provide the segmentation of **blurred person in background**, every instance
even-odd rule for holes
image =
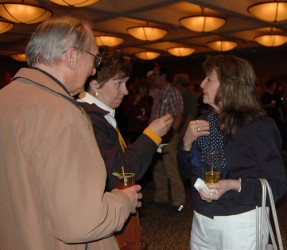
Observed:
[[[149,87],[148,83],[146,79],[141,79],[135,82],[134,94],[130,95],[124,106],[124,113],[128,120],[128,142],[131,143],[135,142],[137,138],[141,135],[145,128],[148,126],[153,102],[153,98],[149,94]]]
[[[178,129],[179,135],[179,137],[182,137],[185,131],[185,126],[187,121],[193,120],[196,119],[198,110],[198,98],[194,92],[192,90],[192,86],[189,75],[184,73],[179,73],[174,76],[173,81],[174,86],[179,89],[182,94],[183,103],[183,107],[182,120],[180,124]]]
[[[261,101],[264,108],[268,116],[270,116],[276,123],[279,129],[281,129],[282,125],[283,120],[284,121],[282,109],[282,101],[281,99],[282,95],[278,93],[278,86],[276,81],[272,80],[268,80],[266,83],[266,87],[264,92],[261,97]]]
[[[172,86],[169,80],[168,71],[166,67],[160,65],[156,65],[153,70],[153,74],[151,79],[154,84],[159,90],[154,100],[150,121],[151,122],[166,114],[171,114],[173,117],[173,121],[170,132],[165,137],[163,141],[166,145],[162,148],[162,152],[155,157],[153,173],[153,180],[155,184],[155,192],[152,200],[147,205],[151,207],[154,206],[161,206],[169,203],[169,192],[170,190],[171,204],[170,214],[179,214],[184,210],[185,200],[185,191],[182,178],[179,172],[177,161],[178,129],[182,120],[183,106],[183,102],[181,92],[176,88]]]

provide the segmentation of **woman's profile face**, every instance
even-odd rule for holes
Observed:
[[[97,94],[98,92],[97,98],[101,101],[108,106],[113,109],[118,108],[121,103],[123,99],[124,96],[128,94],[128,91],[126,87],[126,82],[128,81],[129,77],[119,79],[116,77],[111,79],[110,79],[100,88],[96,89]]]
[[[203,96],[203,101],[205,104],[209,104],[211,106],[215,109],[218,109],[218,107],[214,104],[215,98],[216,95],[220,85],[217,74],[215,70],[212,70],[211,73],[208,73],[205,78],[201,83],[200,87],[202,88]]]

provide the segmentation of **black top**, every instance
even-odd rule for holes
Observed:
[[[261,117],[250,123],[250,122],[237,132],[233,138],[225,138],[224,147],[224,151],[227,163],[227,174],[226,179],[236,179],[241,178],[241,193],[233,190],[227,192],[217,201],[207,202],[202,200],[198,192],[193,186],[199,175],[197,168],[192,167],[188,152],[181,150],[178,153],[180,164],[184,164],[192,169],[192,184],[193,206],[196,211],[201,214],[209,217],[218,216],[233,215],[253,210],[257,206],[261,205],[261,185],[258,178],[267,178],[272,189],[275,202],[287,192],[287,187],[286,174],[282,158],[280,154],[281,143],[281,139],[279,131],[273,120],[268,117]]]
[[[109,112],[99,108],[96,104],[79,103],[86,111],[91,119],[96,139],[102,156],[106,166],[108,177],[107,190],[111,190],[115,188],[119,179],[112,175],[113,172],[121,172],[123,165],[126,173],[131,172],[135,173],[136,179],[137,180],[141,179],[148,169],[152,160],[153,156],[156,151],[158,146],[156,144],[151,138],[144,134],[141,135],[134,143],[127,146],[123,152],[118,137],[118,131],[105,119],[105,115]]]

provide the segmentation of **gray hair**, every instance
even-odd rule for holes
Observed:
[[[32,66],[38,63],[48,65],[55,64],[59,63],[64,52],[70,48],[76,48],[82,51],[90,49],[95,41],[92,34],[91,27],[90,23],[86,20],[85,20],[70,16],[63,16],[59,17],[53,17],[49,18],[39,25],[36,30],[28,44],[26,49],[27,61],[28,65]]]

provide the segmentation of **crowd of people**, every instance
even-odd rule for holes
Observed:
[[[152,200],[144,204],[149,207],[170,205],[170,215],[180,215],[185,208],[186,199],[192,199],[194,211],[190,241],[191,250],[211,249],[255,249],[256,235],[256,206],[261,206],[261,192],[259,178],[266,178],[271,186],[276,202],[287,193],[286,173],[281,154],[284,128],[284,92],[272,79],[266,85],[266,92],[259,95],[256,91],[256,76],[251,64],[242,58],[230,55],[219,55],[207,58],[202,66],[206,76],[199,85],[193,85],[188,73],[178,73],[172,78],[167,67],[157,64],[147,74],[146,78],[129,83],[132,72],[131,62],[125,58],[121,51],[97,47],[90,24],[86,20],[66,16],[49,18],[39,25],[28,44],[26,50],[28,68],[21,68],[0,92],[0,154],[0,249],[59,250],[63,249],[86,250],[142,250],[147,248],[140,225],[140,219],[136,209],[142,205],[141,185],[136,184],[125,189],[117,189],[119,179],[114,175],[120,172],[134,172],[138,183],[152,168],[152,179],[156,187]],[[198,178],[204,179],[203,151],[207,148],[217,146],[224,152],[221,168],[221,179],[216,183],[207,185],[214,192],[208,193],[193,186]],[[192,198],[185,196],[184,178],[190,179],[192,184]],[[268,227],[264,225],[264,243],[268,241]],[[180,169],[187,169],[187,175]]]

